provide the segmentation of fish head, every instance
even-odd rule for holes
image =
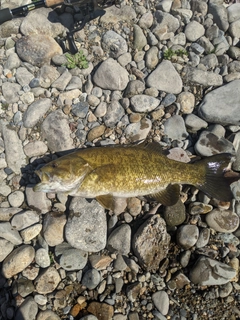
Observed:
[[[41,180],[38,184],[34,186],[33,191],[51,192],[68,192],[76,188],[87,173],[87,169],[88,165],[83,159],[79,158],[74,162],[75,157],[66,156],[50,162],[38,170],[35,171],[35,173]]]

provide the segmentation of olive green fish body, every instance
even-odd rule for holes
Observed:
[[[224,178],[223,173],[231,158],[230,154],[220,154],[203,160],[195,164],[188,164],[172,160],[163,155],[158,144],[154,143],[149,145],[142,144],[137,146],[111,146],[95,148],[89,148],[80,150],[51,162],[36,172],[42,181],[34,187],[34,191],[55,192],[66,192],[71,195],[89,198],[95,198],[107,208],[111,208],[112,197],[124,197],[149,196],[166,205],[171,205],[177,202],[180,193],[179,184],[188,184],[196,186],[207,194],[220,200],[227,201],[231,199],[232,195],[229,186]]]

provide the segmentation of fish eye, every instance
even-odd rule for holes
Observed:
[[[53,164],[52,162],[52,168],[54,168],[58,167],[58,164],[54,162]]]

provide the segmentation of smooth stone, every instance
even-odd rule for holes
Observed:
[[[20,67],[21,63],[21,61],[16,53],[14,53],[16,52],[12,53],[7,57],[7,61],[4,64],[4,68],[7,69],[11,70],[16,69],[18,69]]]
[[[224,125],[240,125],[240,120],[235,115],[240,113],[240,93],[238,89],[240,86],[240,80],[235,80],[225,85],[206,94],[202,102],[199,107],[198,111],[198,115],[203,119],[208,122],[212,123],[216,123]],[[215,108],[212,106],[218,106]]]
[[[175,31],[179,28],[180,25],[179,20],[169,13],[160,11],[161,10],[156,10],[154,13],[154,20],[153,24],[152,29],[153,34],[161,41],[162,40],[166,40],[170,38],[174,35]]]
[[[67,271],[80,270],[84,268],[86,266],[88,257],[88,253],[79,249],[74,248],[70,245],[66,243],[58,244],[55,248],[55,254],[59,261],[59,263],[62,268]]]
[[[213,72],[207,71],[205,71],[191,67],[192,66],[187,66],[185,69],[185,73],[184,78],[188,80],[187,81],[197,84],[205,86],[222,86],[223,82],[223,80],[222,76]]]
[[[11,242],[12,244],[17,245],[21,244],[22,243],[22,239],[20,236],[18,231],[8,222],[0,222],[0,230],[1,238],[2,238]]]
[[[213,208],[212,205],[207,204],[199,202],[194,202],[190,204],[189,209],[189,213],[192,215],[206,214],[207,213],[211,211],[212,211]]]
[[[19,93],[21,89],[21,87],[20,85],[16,83],[4,82],[2,85],[2,92],[3,96],[7,103],[13,103],[18,102],[19,98]]]
[[[23,212],[15,214],[11,221],[11,224],[13,228],[17,230],[21,230],[26,228],[34,224],[39,222],[39,215],[34,211],[28,210]]]
[[[97,252],[105,248],[106,244],[107,236],[107,224],[105,210],[95,199],[90,202],[83,198],[79,197],[74,197],[70,205],[70,208],[73,212],[73,216],[68,218],[67,223],[65,227],[65,236],[68,243],[73,247],[88,252]]]
[[[87,311],[92,314],[96,316],[98,320],[111,320],[114,314],[114,310],[113,306],[109,305],[106,303],[102,303],[93,301],[92,303],[91,301],[87,308]]]
[[[140,263],[143,268],[149,271],[153,270],[157,270],[161,261],[166,257],[169,249],[170,237],[166,230],[166,225],[164,220],[158,215],[154,215],[142,224],[134,235],[132,241],[132,245],[134,253],[138,258]]]
[[[185,30],[185,35],[188,41],[194,42],[203,36],[205,32],[203,25],[198,22],[194,20],[193,20],[186,25]]]
[[[29,227],[21,231],[20,230],[20,234],[24,242],[24,243],[28,243],[31,240],[37,237],[40,233],[42,229],[42,224],[39,223]]]
[[[199,235],[199,230],[197,226],[193,225],[183,225],[177,229],[177,242],[180,247],[186,250],[194,246],[196,243],[198,239]]]
[[[65,213],[49,212],[44,216],[43,227],[43,235],[45,240],[49,246],[54,247],[60,244],[64,241],[64,228],[67,220],[66,217]]]
[[[183,114],[191,114],[194,108],[195,104],[195,96],[190,92],[183,92],[181,93],[180,93],[177,99],[177,101],[180,105],[180,110],[181,110]]]
[[[114,31],[113,30],[109,30],[103,35],[102,40],[102,46],[104,50],[108,52],[109,56],[115,59],[116,59],[120,56],[128,51],[128,46],[126,40],[120,35]]]
[[[164,124],[164,133],[172,140],[184,140],[188,137],[188,133],[186,130],[185,124],[183,119],[182,117],[178,115],[171,116],[173,117],[168,118]]]
[[[89,111],[89,105],[87,101],[81,101],[77,103],[72,105],[72,109],[71,112],[76,116],[80,118],[85,118],[87,115]]]
[[[152,123],[150,119],[146,118],[143,118],[140,122],[134,123],[129,124],[126,128],[124,132],[126,138],[133,142],[144,140],[146,139],[152,127]]]
[[[228,16],[228,20],[230,24],[231,23],[240,19],[240,4],[238,3],[234,3],[227,7]]]
[[[17,190],[13,192],[8,196],[8,198],[9,204],[13,207],[19,207],[23,204],[24,200],[24,193],[22,191],[18,190]]]
[[[78,97],[83,93],[78,89],[71,89],[73,90],[61,92],[58,97],[57,101],[57,105],[60,107],[64,106],[66,101],[72,101],[74,99],[80,98]]]
[[[186,217],[186,211],[185,206],[181,200],[179,199],[177,203],[174,205],[170,206],[166,206],[164,212],[164,220],[165,220],[167,225],[171,227],[175,226],[180,225],[185,221]]]
[[[26,157],[23,151],[22,142],[19,138],[17,131],[15,131],[13,127],[10,127],[7,123],[2,121],[1,123],[0,121],[0,129],[4,143],[5,151],[6,158],[5,159],[9,168],[14,172],[17,174],[21,174],[21,168],[26,166],[27,162]]]
[[[52,88],[56,88],[57,89],[60,91],[64,91],[69,83],[72,77],[72,74],[68,71],[70,70],[65,70],[60,76],[60,77],[55,80],[51,85]]]
[[[119,102],[115,100],[114,100],[108,105],[106,114],[103,118],[104,124],[108,127],[114,127],[121,119],[124,116],[125,112],[123,108]]]
[[[101,278],[100,273],[95,269],[89,269],[84,275],[81,282],[83,286],[85,286],[90,290],[92,290],[96,288],[100,282]]]
[[[36,320],[60,320],[60,318],[56,313],[51,310],[47,310],[43,311],[40,311],[37,315]]]
[[[132,80],[131,82],[130,80],[125,90],[124,95],[126,98],[130,98],[135,96],[136,95],[141,95],[145,89],[145,86],[143,82],[139,80]]]
[[[134,112],[138,112],[142,113],[149,112],[155,109],[159,106],[160,102],[159,99],[152,97],[148,95],[140,94],[141,95],[136,95],[131,98],[130,101],[132,108]]]
[[[47,152],[48,148],[46,144],[44,142],[40,141],[32,141],[30,142],[24,146],[23,150],[27,157],[32,158],[30,157],[35,157],[43,155]]]
[[[113,230],[112,232],[108,238],[107,244],[108,248],[111,252],[116,252],[123,255],[128,255],[129,251],[130,253],[131,241],[131,229],[129,225],[127,224],[122,224],[122,225]]]
[[[102,136],[104,133],[106,129],[107,128],[103,125],[99,125],[99,126],[94,127],[91,129],[89,131],[87,135],[87,141],[91,141],[90,142]]]
[[[13,250],[14,246],[11,242],[6,240],[7,239],[1,239],[0,237],[0,249],[1,247],[0,256],[0,262],[2,262]]]
[[[52,106],[52,102],[51,99],[47,98],[43,98],[33,102],[28,108],[23,115],[23,123],[24,127],[29,128],[31,128],[35,126],[44,116],[50,108]]]
[[[141,27],[136,24],[134,24],[133,27],[133,48],[139,51],[143,49],[147,44],[147,40]]]
[[[225,32],[229,27],[228,19],[228,15],[226,7],[220,2],[221,3],[217,3],[214,1],[209,1],[208,8],[208,12],[213,15],[213,21],[216,23],[220,30],[221,30]]]
[[[17,293],[23,297],[25,297],[33,293],[35,288],[31,280],[23,278],[19,278],[21,279],[18,279],[16,285],[17,283]]]
[[[35,320],[38,312],[38,306],[36,302],[34,301],[33,297],[30,296],[25,299],[18,309],[16,313],[15,320]]]
[[[124,90],[126,87],[128,83],[128,73],[118,62],[111,58],[109,58],[104,61],[101,64],[96,71],[93,77],[93,80],[95,84],[99,87],[103,89],[112,90]]]
[[[49,267],[51,262],[50,261],[49,253],[48,250],[47,250],[43,248],[39,248],[36,252],[35,254],[35,258],[36,264],[38,264],[41,268],[45,268]]]
[[[210,238],[210,229],[206,228],[205,228],[200,231],[198,239],[196,243],[196,248],[201,248],[205,247],[208,243]]]
[[[239,225],[239,216],[235,213],[230,210],[227,210],[215,209],[206,215],[206,221],[209,227],[213,229],[218,232],[229,233],[236,231]]]
[[[65,115],[62,111],[63,110],[58,109],[58,110],[51,112],[46,118],[42,124],[41,129],[42,133],[42,137],[46,139],[48,143],[48,147],[51,151],[52,152],[57,152],[62,151],[69,150],[74,148],[73,141],[71,137],[71,131],[69,125],[69,121],[68,116]]]
[[[147,78],[146,83],[147,87],[153,87],[161,91],[167,92],[168,93],[179,94],[182,90],[182,80],[178,73],[171,62],[167,60],[163,60],[150,74]]]
[[[197,285],[205,286],[220,285],[222,285],[228,283],[232,278],[236,276],[236,272],[233,268],[228,265],[204,256],[200,257],[192,268],[189,275],[190,281]]]
[[[167,315],[167,314],[169,310],[169,299],[168,294],[164,291],[158,291],[152,294],[152,300],[154,304],[158,311],[160,311],[162,315]]]
[[[43,296],[45,295],[36,294],[34,297],[34,301],[39,305],[42,306],[46,305],[47,301],[47,297]]]
[[[185,286],[189,285],[190,281],[183,273],[180,272],[178,273],[172,277],[170,281],[168,281],[167,285],[169,289],[173,291],[173,290],[180,289],[184,288]]]
[[[3,274],[7,279],[21,272],[27,267],[31,264],[35,256],[35,251],[33,247],[29,245],[22,245],[10,253],[7,257],[3,262],[2,267],[2,272]]]
[[[194,147],[197,154],[198,154],[205,157],[220,153],[228,153],[235,154],[235,151],[232,143],[228,140],[223,137],[221,138],[218,137],[214,134],[208,131],[202,131],[202,132]]]
[[[195,132],[208,127],[208,123],[199,117],[194,114],[187,114],[187,116],[185,118],[185,124],[187,129],[192,131]]]
[[[143,29],[148,29],[152,26],[153,22],[153,15],[150,11],[148,12],[147,12],[143,14],[138,22],[139,27],[141,27]]]
[[[60,276],[57,270],[53,267],[49,267],[41,274],[35,279],[34,284],[37,292],[41,294],[45,294],[53,292],[56,288],[61,280]]]
[[[47,197],[47,196],[45,192],[34,192],[33,189],[32,185],[27,185],[25,191],[26,198],[28,206],[31,208],[32,208],[38,212],[45,213],[50,211],[51,209],[52,204],[51,202]]]

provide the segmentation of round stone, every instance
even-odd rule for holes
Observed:
[[[22,204],[24,200],[24,193],[21,191],[17,190],[17,191],[12,192],[8,197],[9,204],[13,207],[20,207]]]
[[[84,275],[82,279],[82,285],[86,286],[87,288],[91,290],[97,287],[100,282],[101,278],[99,272],[95,269],[90,269],[92,270],[88,270]]]
[[[194,246],[196,243],[198,239],[199,235],[199,230],[197,226],[193,225],[182,225],[177,231],[177,242],[179,246],[186,250]]]
[[[239,216],[235,213],[230,210],[227,210],[215,209],[206,215],[206,221],[209,227],[210,227],[216,231],[224,233],[231,233],[237,230],[237,229],[239,225]]]

